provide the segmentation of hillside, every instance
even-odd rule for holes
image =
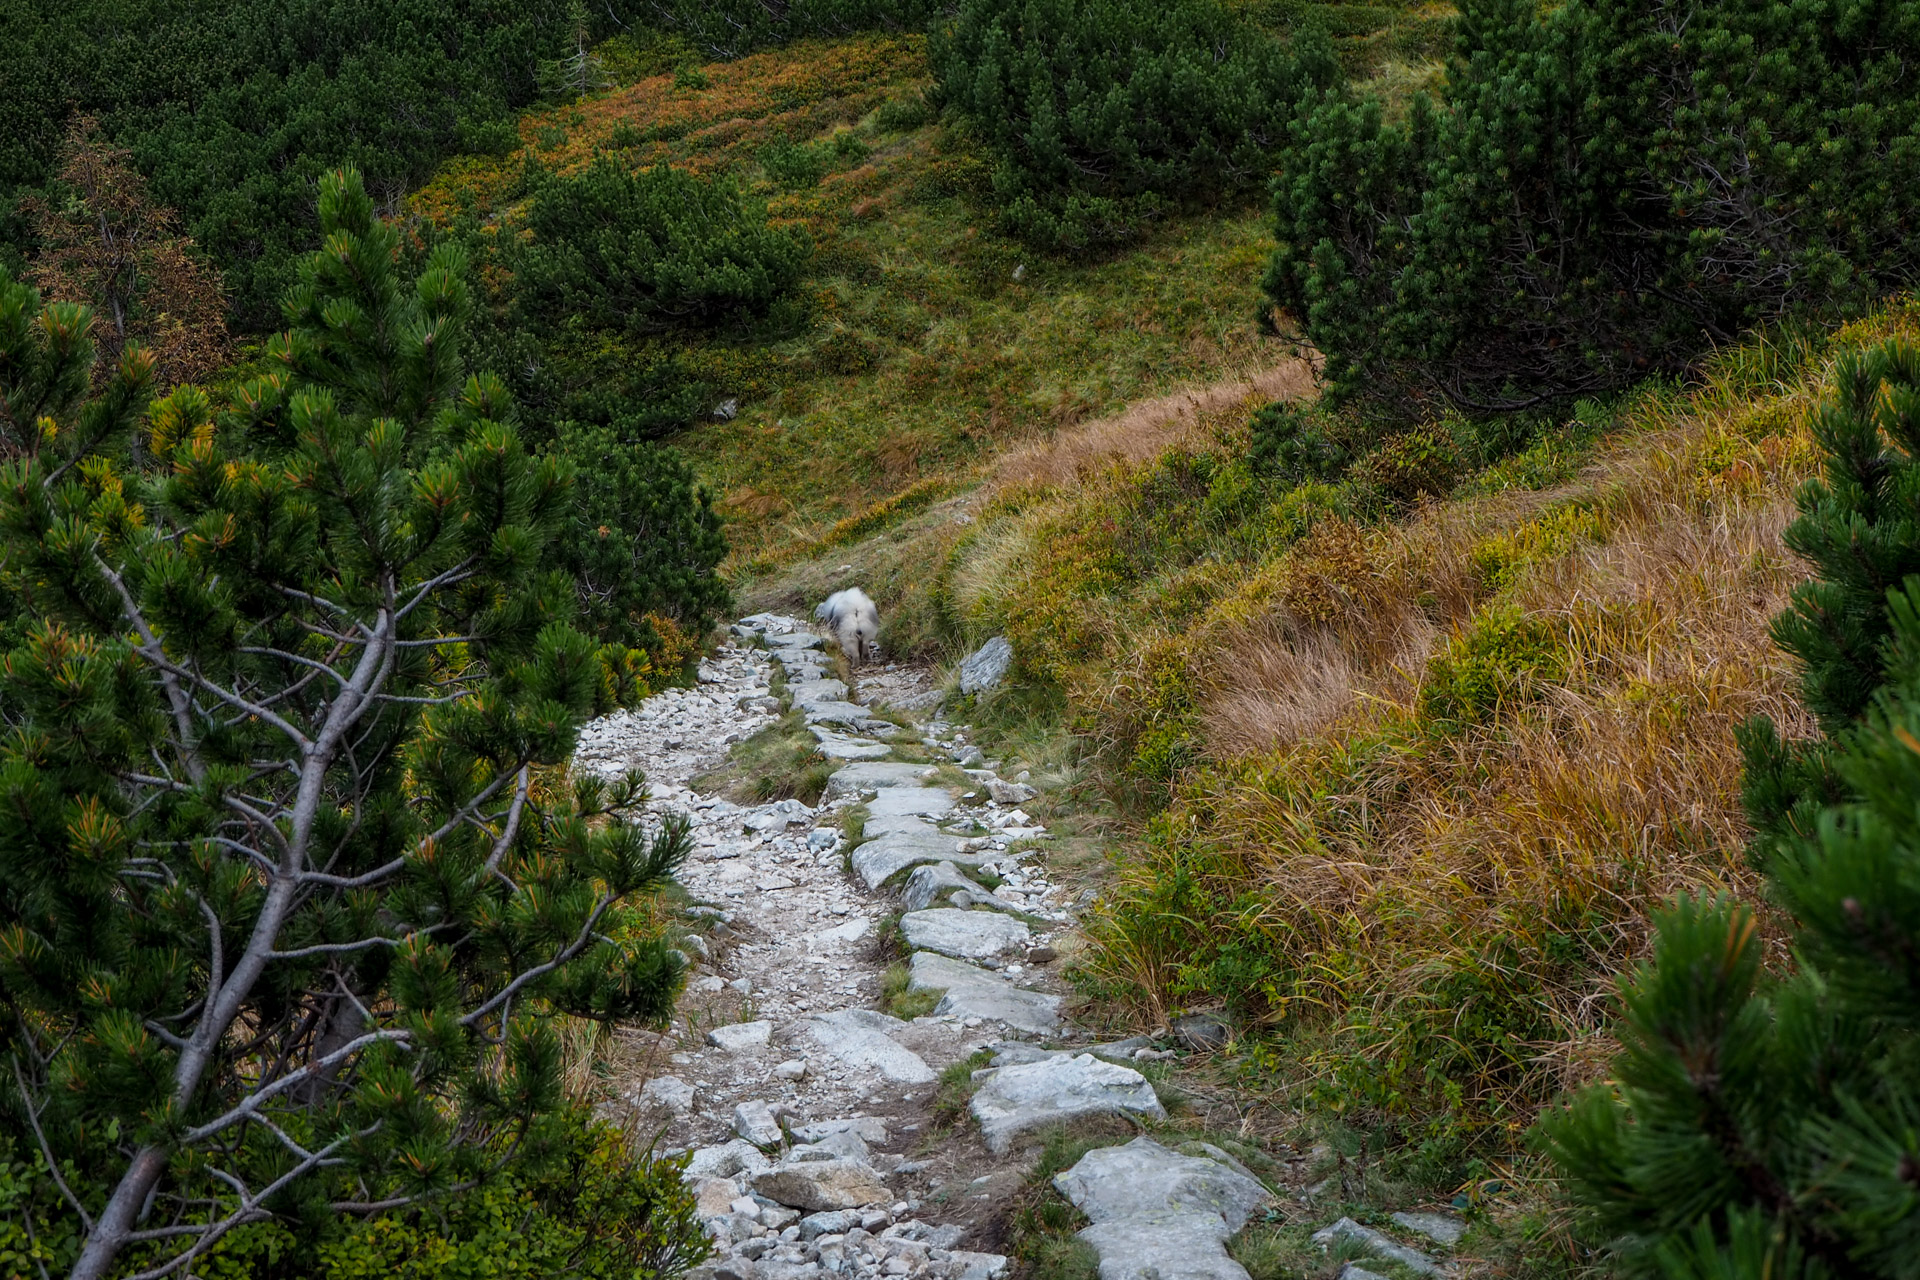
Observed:
[[[1920,93],[1916,0],[1763,5],[1295,0],[298,0],[91,0],[71,10],[0,0],[19,130],[0,150],[0,903],[0,1275],[115,1280],[565,1275],[587,1280],[1829,1280],[1911,1276],[1920,1211],[1920,334]]]

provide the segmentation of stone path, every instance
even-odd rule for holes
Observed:
[[[1043,859],[1047,830],[1020,807],[1036,794],[1023,775],[1007,780],[939,709],[940,694],[912,667],[868,668],[850,690],[821,638],[796,618],[758,614],[732,627],[733,640],[700,664],[697,687],[664,692],[583,730],[574,767],[611,777],[642,769],[653,791],[652,822],[674,812],[690,819],[697,848],[678,878],[692,898],[684,944],[695,973],[668,1034],[621,1029],[612,1056],[619,1115],[666,1150],[692,1150],[687,1175],[718,1253],[693,1280],[868,1280],[875,1277],[1000,1280],[1010,1263],[990,1249],[997,1196],[1024,1180],[1024,1144],[1045,1127],[1087,1114],[1165,1119],[1152,1085],[1128,1063],[1162,1055],[1145,1039],[1095,1046],[1062,1019],[1054,940],[1071,923],[1071,890],[1049,881]],[[1100,1254],[1102,1280],[1247,1280],[1221,1245],[1269,1193],[1221,1151],[1175,1154],[1146,1139],[1092,1152],[1055,1183],[1094,1223],[1081,1234]],[[823,758],[838,764],[817,807],[792,799],[745,807],[691,785],[726,762],[730,747],[775,722],[790,707],[801,712]],[[935,1134],[932,1112],[940,1071],[983,1050],[993,1054],[970,1103],[971,1132]],[[882,1011],[888,966],[903,962],[908,990],[939,993],[931,1013],[905,1022]],[[1001,640],[961,668],[973,688],[1000,679],[1011,653]],[[918,749],[896,751],[900,712],[917,716]]]

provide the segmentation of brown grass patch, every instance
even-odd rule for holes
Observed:
[[[1055,418],[1070,423],[1044,440],[1004,454],[994,470],[994,491],[1022,487],[1065,486],[1080,482],[1116,463],[1142,464],[1173,448],[1194,447],[1217,439],[1211,419],[1225,412],[1248,413],[1271,400],[1307,398],[1317,393],[1314,361],[1303,355],[1257,372],[1140,401],[1115,414],[1082,423],[1077,416],[1086,412],[1085,404],[1063,398]]]

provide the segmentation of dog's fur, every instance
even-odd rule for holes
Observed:
[[[815,618],[827,624],[849,661],[857,666],[879,658],[877,639],[880,623],[875,603],[859,588],[851,588],[834,593],[817,607],[814,614]]]

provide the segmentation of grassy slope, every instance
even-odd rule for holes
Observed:
[[[1750,893],[1733,726],[1763,712],[1792,734],[1810,729],[1766,627],[1803,571],[1778,540],[1814,454],[1805,424],[1837,349],[1920,330],[1920,309],[1896,307],[1815,341],[1754,342],[1720,356],[1695,389],[1646,389],[1475,477],[1443,501],[1397,514],[1350,485],[1280,491],[1248,475],[1237,456],[1238,419],[1222,414],[1215,439],[1076,481],[1001,490],[946,552],[932,589],[968,637],[1007,630],[1029,678],[1058,688],[1112,788],[1136,806],[1115,888],[1092,925],[1086,985],[1143,1027],[1185,1010],[1227,1006],[1253,1035],[1246,1059],[1282,1099],[1393,1127],[1445,1179],[1513,1157],[1537,1107],[1599,1067],[1612,978],[1645,953],[1647,906],[1686,886]]]
[[[617,150],[634,165],[661,163],[732,173],[769,202],[773,218],[805,229],[817,248],[804,331],[766,347],[720,336],[692,345],[746,393],[738,418],[689,430],[675,440],[722,492],[736,566],[765,571],[843,520],[912,490],[907,506],[973,480],[980,465],[1010,444],[1181,386],[1250,373],[1292,358],[1285,345],[1255,334],[1256,282],[1268,247],[1257,210],[1224,210],[1170,224],[1141,249],[1095,265],[1038,261],[985,228],[965,197],[985,184],[984,163],[934,124],[890,131],[874,115],[887,102],[914,102],[928,81],[922,38],[875,35],[828,43],[807,42],[702,69],[703,88],[666,74],[521,119],[522,137],[545,165],[562,171],[584,165],[601,149]],[[518,198],[522,160],[518,157],[456,160],[413,200],[417,212],[445,219],[464,207],[499,214]],[[830,168],[818,185],[784,190],[765,172],[765,148],[782,142],[817,145]]]

